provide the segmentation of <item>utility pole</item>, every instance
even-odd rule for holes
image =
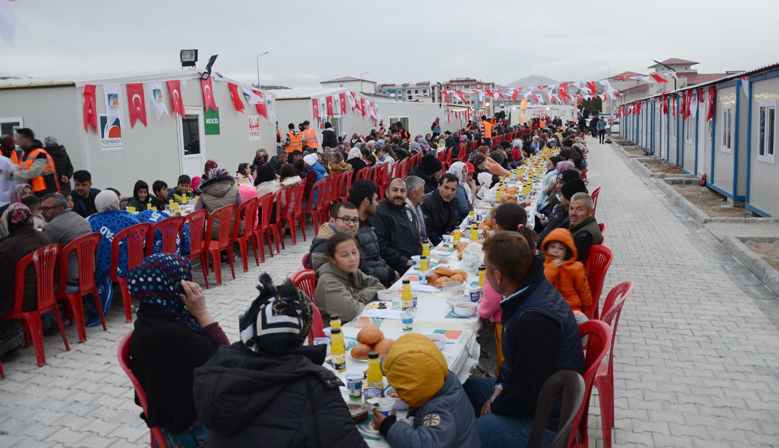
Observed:
[[[260,89],[260,81],[259,62],[259,58],[269,53],[269,51],[267,51],[261,54],[256,57],[257,67],[257,78],[258,80],[257,85],[257,89]]]

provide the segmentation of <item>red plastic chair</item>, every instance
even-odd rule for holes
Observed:
[[[371,168],[370,167],[367,167],[360,169],[357,174],[357,176],[355,180],[358,180],[367,179],[369,176]]]
[[[154,238],[155,233],[159,230],[161,231],[161,252],[179,254],[177,246],[179,235],[183,226],[184,220],[183,216],[171,216],[160,221],[151,226],[148,232],[147,241],[151,243],[146,245],[146,255],[147,257],[153,254],[155,249]]]
[[[591,197],[593,202],[593,213],[594,215],[597,207],[597,203],[600,191],[602,187],[599,187],[591,193]],[[585,175],[586,170],[584,170],[585,172],[582,172],[582,178],[585,179],[586,177]]]
[[[230,234],[231,228],[230,223],[235,207],[233,204],[220,208],[211,213],[207,220],[206,232],[204,237],[203,244],[204,257],[206,261],[204,265],[206,287],[209,288],[208,281],[208,255],[210,255],[213,264],[217,286],[222,285],[221,264],[220,252],[227,250],[230,243]],[[212,240],[214,222],[218,218],[219,224],[219,232],[217,240]],[[235,279],[233,258],[229,256],[229,262],[233,276]]]
[[[258,208],[258,199],[254,197],[243,203],[236,209],[235,213],[236,219],[235,218],[228,248],[228,254],[231,259],[233,254],[234,243],[238,243],[241,254],[243,268],[244,272],[248,272],[248,245],[251,241],[257,267],[259,264],[259,260],[257,252],[257,246],[254,242],[253,238],[255,225],[257,220]],[[240,231],[240,224],[243,220],[244,225],[244,230],[242,234]],[[243,214],[243,219],[239,219]]]
[[[607,227],[608,226],[604,223],[600,223],[598,224],[601,234],[603,234],[604,233]],[[602,242],[601,244],[603,244]]]
[[[319,213],[319,221],[322,223],[326,222],[329,216],[331,207],[332,207],[331,200],[333,180],[335,179],[332,175],[328,175],[323,178],[325,182],[323,187],[321,191],[321,203],[318,207]],[[319,196],[318,201],[319,203]]]
[[[90,233],[74,240],[63,248],[60,254],[59,267],[59,284],[56,296],[58,300],[63,300],[67,305],[66,310],[69,321],[75,324],[80,344],[87,341],[82,297],[91,293],[100,317],[104,331],[107,331],[104,317],[99,298],[95,280],[95,270],[98,244],[103,234],[98,233]],[[78,260],[79,282],[79,292],[66,293],[69,267],[69,256],[74,249]]]
[[[184,224],[181,228],[180,235],[180,241],[184,241],[183,235],[184,225],[189,225],[190,235],[190,252],[188,256],[189,260],[200,259],[204,277],[207,282],[207,266],[205,256],[203,250],[203,234],[208,213],[206,209],[201,209],[187,215],[184,219]]]
[[[299,221],[304,241],[306,240],[305,229],[305,220],[302,211],[302,206],[305,184],[303,183],[291,188],[286,191],[287,197],[286,205],[278,222],[287,221],[290,227],[290,232],[293,245],[296,245],[296,222]],[[291,204],[294,197],[294,207],[291,214],[288,215]]]
[[[591,246],[585,264],[585,271],[591,291],[593,302],[588,319],[598,319],[598,312],[599,302],[608,269],[613,261],[613,253],[611,249],[601,244]]]
[[[59,254],[62,248],[62,244],[51,244],[31,252],[20,260],[15,267],[14,279],[15,285],[13,311],[3,315],[1,320],[22,319],[24,327],[25,347],[29,347],[29,339],[32,339],[37,361],[39,367],[46,364],[44,349],[43,333],[41,319],[41,314],[52,309],[67,351],[70,350],[61,316],[57,305],[54,284],[57,263]],[[24,299],[26,270],[32,264],[35,272],[37,297],[37,309],[29,311],[22,311]]]
[[[378,196],[379,200],[383,200],[385,197],[385,191],[388,184],[389,179],[388,174],[389,167],[386,163],[379,166],[379,169],[377,175],[377,179],[375,182],[379,191]]]
[[[149,229],[152,226],[148,223],[141,223],[129,227],[117,233],[114,237],[111,243],[111,257],[110,276],[112,281],[119,284],[124,304],[126,319],[128,323],[132,322],[131,299],[127,285],[126,276],[118,277],[118,257],[122,243],[126,245],[128,254],[128,264],[124,273],[128,272],[130,268],[138,265],[144,258],[144,246]]]
[[[585,372],[583,376],[585,383],[585,392],[583,404],[574,422],[573,427],[578,429],[578,431],[572,431],[568,446],[579,448],[587,448],[589,443],[588,436],[588,415],[590,398],[595,376],[598,369],[611,345],[611,330],[608,325],[601,321],[597,320],[590,320],[579,325],[579,331],[582,338],[587,337],[587,343],[585,349]]]
[[[342,173],[342,178],[340,192],[340,196],[339,198],[341,202],[348,201],[348,195],[352,182],[354,169],[350,169]]]
[[[2,367],[2,363],[0,361],[0,378],[6,378],[5,372],[4,371]]]
[[[315,236],[317,236],[318,232],[322,206],[324,199],[324,194],[327,181],[323,178],[315,183],[309,192],[306,209],[302,210],[303,217],[301,223],[301,228],[305,235],[304,225],[305,215],[311,215]],[[315,195],[317,200],[313,200]]]
[[[274,198],[275,202],[276,217],[276,222],[270,225],[274,227],[274,235],[277,239],[276,243],[277,255],[279,252],[279,238],[281,245],[281,249],[285,249],[284,237],[282,223],[282,215],[283,211],[281,198],[286,197],[287,193],[284,189],[279,189],[276,194]]]
[[[612,343],[609,352],[608,363],[604,360],[600,365],[596,373],[593,385],[598,389],[605,448],[610,448],[612,443],[611,436],[611,431],[614,426],[614,399],[613,372],[614,348],[618,323],[625,300],[631,293],[634,286],[633,282],[627,281],[616,286],[608,294],[603,307],[601,320],[611,327],[612,333]]]
[[[147,395],[143,387],[131,371],[132,360],[130,356],[130,343],[133,332],[131,329],[120,341],[117,352],[117,356],[119,364],[122,369],[132,382],[138,399],[145,415],[148,415],[147,400]],[[151,448],[162,448],[167,447],[162,431],[160,427],[155,427],[150,429],[151,437]]]
[[[316,288],[317,280],[314,275],[315,271],[311,269],[304,269],[293,274],[290,278],[291,283],[306,294],[311,300],[314,313],[312,328],[308,336],[309,345],[312,345],[315,338],[325,337],[323,329],[324,327],[322,317],[318,308],[314,303],[314,296]]]
[[[269,193],[258,199],[258,203],[260,212],[260,223],[256,228],[254,234],[254,243],[260,250],[261,262],[265,262],[264,248],[263,241],[263,235],[267,240],[270,257],[274,256],[273,248],[271,240],[271,233],[274,236],[276,244],[276,252],[279,253],[279,232],[278,228],[275,224],[271,224],[270,221],[274,208],[278,205],[273,201],[277,201],[281,194],[285,194],[281,189],[275,193]]]

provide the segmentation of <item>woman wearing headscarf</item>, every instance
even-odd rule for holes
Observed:
[[[542,186],[537,203],[537,209],[539,213],[548,214],[544,211],[548,208],[550,199],[552,194],[553,187],[555,197],[557,192],[556,187],[556,180],[558,172],[556,166],[559,161],[557,157],[553,156],[545,162],[546,173],[542,181]]]
[[[228,347],[220,347],[215,355],[202,367],[195,369],[193,389],[198,418],[209,430],[209,445],[223,447],[368,447],[352,420],[339,388],[344,385],[334,372],[322,366],[327,353],[326,345],[302,345],[312,327],[313,311],[311,300],[287,280],[283,285],[275,288],[269,275],[264,273],[260,278],[259,295],[239,321],[241,340]]]
[[[140,301],[130,345],[130,353],[133,360],[131,370],[147,393],[147,413],[141,415],[148,427],[161,427],[168,447],[204,447],[209,432],[197,419],[193,391],[193,371],[214,355],[219,347],[229,345],[229,340],[207,309],[201,287],[192,281],[191,261],[175,254],[159,253],[146,258],[128,273],[128,287],[132,298]],[[184,294],[176,293],[177,284],[181,284]]]
[[[414,141],[419,144],[425,154],[429,152],[431,148],[429,143],[427,139],[420,135],[419,135],[415,137]]]
[[[350,164],[344,161],[342,154],[338,152],[332,152],[330,155],[330,167],[332,172],[338,172],[342,173],[353,168]]]
[[[20,260],[31,252],[51,244],[50,239],[45,234],[34,229],[32,216],[29,209],[23,204],[19,203],[10,204],[0,219],[0,237],[2,241],[0,245],[0,315],[13,311],[15,288],[15,267]],[[24,338],[22,330],[22,324],[20,320],[0,321],[0,355],[24,345]],[[25,287],[21,311],[29,311],[37,309],[37,295],[36,274],[33,266],[29,265],[25,272]]]
[[[218,165],[216,161],[212,159],[208,159],[210,160],[207,160],[204,166],[204,173],[202,177],[204,180],[209,178],[209,174],[213,169],[218,168]]]
[[[251,165],[251,173],[255,173],[258,168],[267,164],[269,159],[267,151],[264,149],[257,149],[255,157]]]
[[[110,275],[111,253],[111,247],[114,236],[119,232],[141,222],[129,212],[120,210],[118,197],[113,191],[105,190],[96,196],[95,201],[96,208],[98,213],[90,215],[87,219],[93,231],[103,235],[98,245],[95,277],[101,306],[104,316],[108,314],[112,301],[113,289]],[[83,303],[87,327],[100,324],[100,318],[93,299],[89,296],[85,296]],[[127,244],[120,244],[118,258],[118,273],[120,277],[125,276],[127,271]]]
[[[227,169],[216,167],[210,173],[209,178],[202,181],[198,187],[201,193],[195,206],[195,210],[207,209],[209,215],[218,209],[230,205],[237,207],[244,202],[234,179]],[[214,222],[211,239],[216,241],[219,236],[219,228],[220,224],[218,219]],[[229,225],[232,227],[235,218],[234,213]],[[243,232],[243,223],[241,222],[239,226],[239,232]]]
[[[27,196],[33,196],[33,190],[31,185],[24,183],[20,183],[15,186],[12,191],[10,197],[10,204],[17,204],[21,203],[23,198]]]
[[[280,188],[277,182],[275,171],[269,165],[265,165],[258,168],[255,180],[255,197],[260,198],[268,194],[274,194]],[[276,212],[275,201],[270,202],[271,210],[270,223],[276,223]],[[255,230],[261,225],[262,209],[258,207],[258,217],[255,224]]]
[[[303,205],[303,209],[307,208],[310,200],[316,203],[318,195],[325,193],[314,190],[312,195],[312,190],[315,184],[327,175],[325,168],[319,163],[318,158],[316,154],[308,154],[303,159],[304,165],[306,170],[304,195],[303,196],[305,202]]]
[[[199,193],[199,192],[198,188],[203,179],[199,176],[196,176],[192,178],[191,183],[191,189],[194,195],[195,194]]]
[[[450,166],[447,172],[456,176],[458,180],[458,186],[455,194],[455,198],[458,199],[458,204],[455,210],[456,217],[456,221],[459,222],[469,215],[473,203],[472,196],[471,187],[468,182],[468,169],[465,163],[460,161],[456,161]]]
[[[347,157],[348,157],[346,162],[352,167],[353,171],[352,178],[352,182],[355,182],[358,171],[366,167],[367,166],[365,162],[362,158],[362,154],[359,146],[352,148],[349,153]]]
[[[150,204],[149,187],[147,183],[142,180],[136,181],[133,191],[133,197],[128,200],[127,205],[129,207],[134,207],[136,211],[140,212],[145,210],[148,208],[148,204]]]

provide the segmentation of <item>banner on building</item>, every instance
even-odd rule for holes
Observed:
[[[110,118],[118,119],[120,126],[123,121],[123,111],[121,106],[121,102],[120,84],[116,83],[111,83],[109,84],[103,84],[103,89],[106,107],[106,114],[110,120]]]
[[[122,149],[123,145],[122,128],[122,122],[118,117],[101,114],[99,118],[100,137],[101,143],[101,149],[106,150],[113,150]]]
[[[165,99],[165,93],[161,82],[153,82],[148,84],[149,90],[151,94],[152,100],[151,102],[154,114],[158,123],[163,113],[170,117],[170,113],[169,113]]]
[[[204,107],[205,114],[204,115],[204,127],[205,135],[220,135],[220,122],[219,111],[207,108]]]
[[[249,139],[250,141],[255,140],[261,140],[260,125],[260,115],[247,115],[248,121],[248,125]]]

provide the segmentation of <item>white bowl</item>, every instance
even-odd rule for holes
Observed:
[[[393,297],[397,296],[398,292],[393,289],[389,289],[385,290],[377,291],[377,299],[381,301],[392,301]]]
[[[385,397],[391,398],[395,401],[394,410],[404,410],[408,409],[408,405],[398,397],[392,397],[391,395],[397,396],[397,392],[396,392],[395,388],[390,386],[385,391]]]
[[[470,302],[465,302],[463,303],[459,303],[455,304],[454,309],[455,314],[462,317],[470,317],[476,314],[478,306],[478,304]]]
[[[444,335],[436,333],[432,333],[430,334],[426,334],[425,336],[434,342],[434,343],[439,350],[443,351],[445,346],[446,338]]]
[[[469,299],[465,297],[459,296],[453,296],[447,299],[447,303],[449,307],[450,310],[454,310],[454,307],[456,303],[464,303],[469,302]]]

